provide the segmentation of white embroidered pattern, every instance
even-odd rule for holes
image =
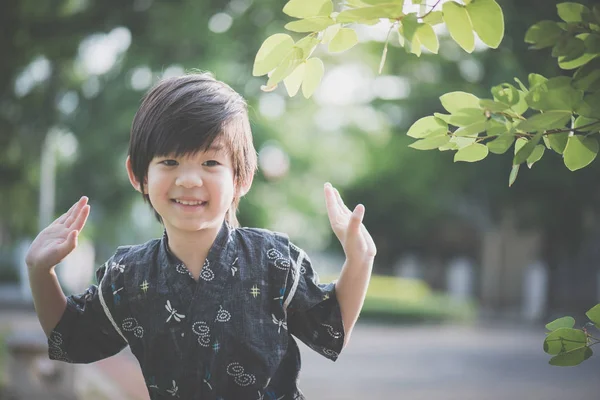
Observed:
[[[329,335],[336,339],[342,338],[340,337],[342,336],[341,332],[337,331],[335,331],[333,327],[330,325],[323,323],[321,325],[327,328]]]
[[[208,347],[210,343],[210,329],[206,322],[201,321],[193,323],[192,330],[198,337],[198,343],[204,347]]]
[[[110,267],[112,269],[116,269],[121,273],[125,272],[124,271],[125,266],[119,262],[116,262],[112,261]]]
[[[289,329],[287,327],[287,321],[286,323],[285,319],[278,319],[273,313],[272,315],[272,319],[274,324],[278,325],[278,333],[280,333],[282,326],[285,330]]]
[[[143,338],[144,332],[143,327],[139,325],[136,319],[131,317],[123,320],[122,327],[124,331],[133,332],[134,336],[138,338]]]
[[[332,350],[327,348],[323,348],[322,350],[323,354],[324,354],[331,357],[338,357],[338,353]]]
[[[172,388],[168,389],[167,390],[168,393],[171,394],[172,397],[178,397],[178,389],[179,389],[174,379],[172,382]]]
[[[166,321],[167,322],[169,322],[172,317],[175,321],[179,322],[186,317],[185,316],[185,315],[178,313],[178,311],[171,306],[170,300],[167,300],[165,307],[166,309],[170,314]]]
[[[245,373],[244,369],[238,362],[233,362],[228,365],[227,370],[227,374],[233,377],[236,384],[240,386],[248,386],[254,384],[256,380],[255,376],[251,374]]]
[[[281,258],[283,257],[282,253],[277,250],[273,248],[267,251],[267,258],[271,260]]]
[[[176,271],[181,274],[189,274],[189,272],[187,268],[186,268],[184,264],[180,263],[176,265]]]
[[[231,314],[221,306],[220,307],[215,320],[217,322],[223,322],[221,323],[228,322],[231,318]]]
[[[199,277],[206,281],[209,281],[213,280],[214,276],[214,272],[210,269],[210,264],[208,260],[209,259],[206,259],[203,266]]]
[[[62,348],[63,341],[62,336],[60,333],[53,331],[48,339],[49,343],[49,354],[51,359],[67,362],[71,363],[72,362],[65,351]]]

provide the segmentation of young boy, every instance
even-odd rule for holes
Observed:
[[[151,399],[304,399],[297,385],[301,357],[293,335],[327,358],[335,360],[349,338],[362,306],[377,248],[362,223],[364,208],[361,204],[350,212],[333,186],[325,184],[326,205],[332,228],[342,245],[347,258],[338,281],[320,285],[307,255],[284,235],[261,229],[239,228],[236,217],[238,201],[250,188],[257,165],[245,100],[230,87],[206,74],[192,74],[161,81],[147,93],[134,119],[126,166],[132,186],[147,200],[164,226],[163,237],[140,245],[121,247],[97,272],[98,285],[91,286],[81,295],[65,298],[53,268],[77,246],[77,237],[91,211],[85,196],[37,236],[26,257],[36,312],[48,339],[50,358],[75,363],[88,363],[116,354],[128,344],[141,365]]]

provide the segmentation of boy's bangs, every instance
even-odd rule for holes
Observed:
[[[154,139],[149,145],[154,147],[150,152],[154,157],[171,156],[179,157],[188,155],[192,155],[207,150],[218,137],[222,131],[221,124],[210,124],[213,126],[208,126],[205,124],[191,124],[165,127],[161,129],[156,130],[165,130],[156,135]]]

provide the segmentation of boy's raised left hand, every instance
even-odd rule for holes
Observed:
[[[368,261],[373,259],[376,254],[376,245],[362,222],[365,211],[365,207],[361,204],[357,205],[352,212],[344,203],[339,193],[330,183],[326,183],[324,187],[327,210],[331,226],[336,236],[340,242],[346,255],[346,259],[350,261]]]

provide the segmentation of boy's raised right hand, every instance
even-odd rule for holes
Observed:
[[[40,232],[31,245],[27,252],[25,260],[30,270],[49,270],[55,266],[74,250],[77,245],[77,240],[79,232],[83,229],[90,212],[90,206],[87,204],[88,198],[84,196],[65,213]]]

